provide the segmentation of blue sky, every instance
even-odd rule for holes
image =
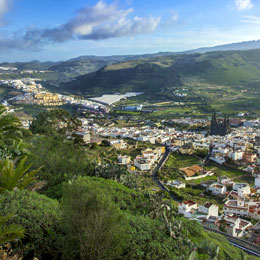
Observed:
[[[43,61],[50,60],[63,60],[82,55],[111,55],[153,53],[163,51],[179,51],[202,47],[214,46],[228,43],[260,39],[260,0],[137,0],[104,0],[100,1],[92,0],[0,0],[0,61],[25,61],[36,59]]]

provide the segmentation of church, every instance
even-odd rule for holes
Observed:
[[[230,124],[229,117],[225,115],[224,118],[224,120],[220,120],[218,121],[216,116],[216,112],[214,110],[214,114],[212,116],[210,130],[210,135],[215,135],[224,136],[230,132]]]

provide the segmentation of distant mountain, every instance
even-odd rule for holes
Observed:
[[[0,63],[0,66],[16,67],[19,70],[47,70],[52,66],[55,64],[58,64],[58,62],[46,61],[48,62],[41,62],[37,60],[32,60],[34,61],[26,62],[21,62],[7,63],[9,62]]]
[[[202,53],[216,51],[223,51],[240,50],[244,50],[259,49],[260,47],[260,40],[255,41],[255,40],[251,41],[247,41],[235,43],[228,44],[215,46],[213,47],[204,47],[187,51],[183,52],[188,54],[191,53]]]
[[[45,62],[41,62],[37,60],[33,60],[29,62],[21,62],[9,63],[5,62],[0,64],[0,66],[12,66],[18,68],[18,70],[46,70],[53,71],[53,73],[48,73],[42,77],[47,80],[63,81],[67,81],[76,77],[79,76],[95,72],[103,68],[103,67],[118,63],[126,62],[131,61],[138,61],[147,60],[172,56],[172,58],[176,59],[176,56],[181,55],[178,59],[182,57],[182,55],[187,54],[203,53],[210,52],[219,51],[242,50],[247,50],[256,49],[260,48],[260,40],[256,41],[249,41],[216,46],[214,47],[208,47],[185,51],[176,53],[172,52],[161,52],[152,54],[134,55],[123,55],[101,56],[87,55],[74,58],[64,61],[55,62],[49,61]],[[15,75],[12,75],[12,78],[15,78]]]

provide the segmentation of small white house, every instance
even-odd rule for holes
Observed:
[[[249,185],[244,186],[238,187],[237,192],[238,192],[238,196],[240,197],[244,197],[247,196],[251,194],[251,190]]]
[[[90,133],[86,132],[83,130],[77,130],[75,133],[76,135],[80,137],[83,141],[83,142],[88,143],[90,142],[91,138]]]
[[[217,205],[207,202],[208,203],[203,204],[205,205],[200,205],[198,211],[203,213],[207,214],[208,218],[211,217],[218,217],[218,209],[219,209]]]
[[[176,181],[169,181],[168,180],[167,185],[178,189],[185,188],[186,188],[186,184],[178,180],[174,180]]]
[[[147,159],[134,159],[134,166],[135,166],[141,170],[142,171],[147,171],[151,169],[151,164],[152,166],[151,160]]]
[[[122,155],[118,156],[118,163],[123,165],[127,165],[130,164],[131,158],[128,156],[120,156]]]
[[[238,191],[239,188],[242,188],[248,186],[250,185],[247,183],[233,183],[233,190]]]
[[[218,183],[214,183],[210,185],[209,188],[209,190],[213,193],[211,194],[217,195],[221,195],[225,194],[227,190],[225,185]]]
[[[185,218],[191,218],[193,214],[198,208],[198,207],[197,203],[190,200],[189,201],[185,201],[181,203],[179,203],[178,208],[178,212],[179,214],[183,214]]]

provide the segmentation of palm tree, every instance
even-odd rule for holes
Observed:
[[[18,238],[23,238],[24,236],[24,232],[25,232],[24,228],[18,225],[12,224],[8,225],[6,224],[10,219],[14,217],[14,214],[9,214],[11,215],[4,216],[0,216],[0,245],[10,242]]]
[[[15,188],[23,189],[28,187],[34,180],[35,179],[35,175],[38,173],[41,168],[35,170],[29,171],[32,165],[33,164],[26,165],[26,163],[27,157],[22,158],[18,163],[14,163],[16,162],[7,158],[3,158],[0,162],[0,192],[7,190],[12,190]]]
[[[6,111],[5,107],[2,105],[0,105],[0,139],[2,142],[8,140],[12,139],[11,140],[15,139],[16,140],[20,139],[23,135],[23,132],[22,125],[19,119],[14,116],[10,114],[7,114]]]

